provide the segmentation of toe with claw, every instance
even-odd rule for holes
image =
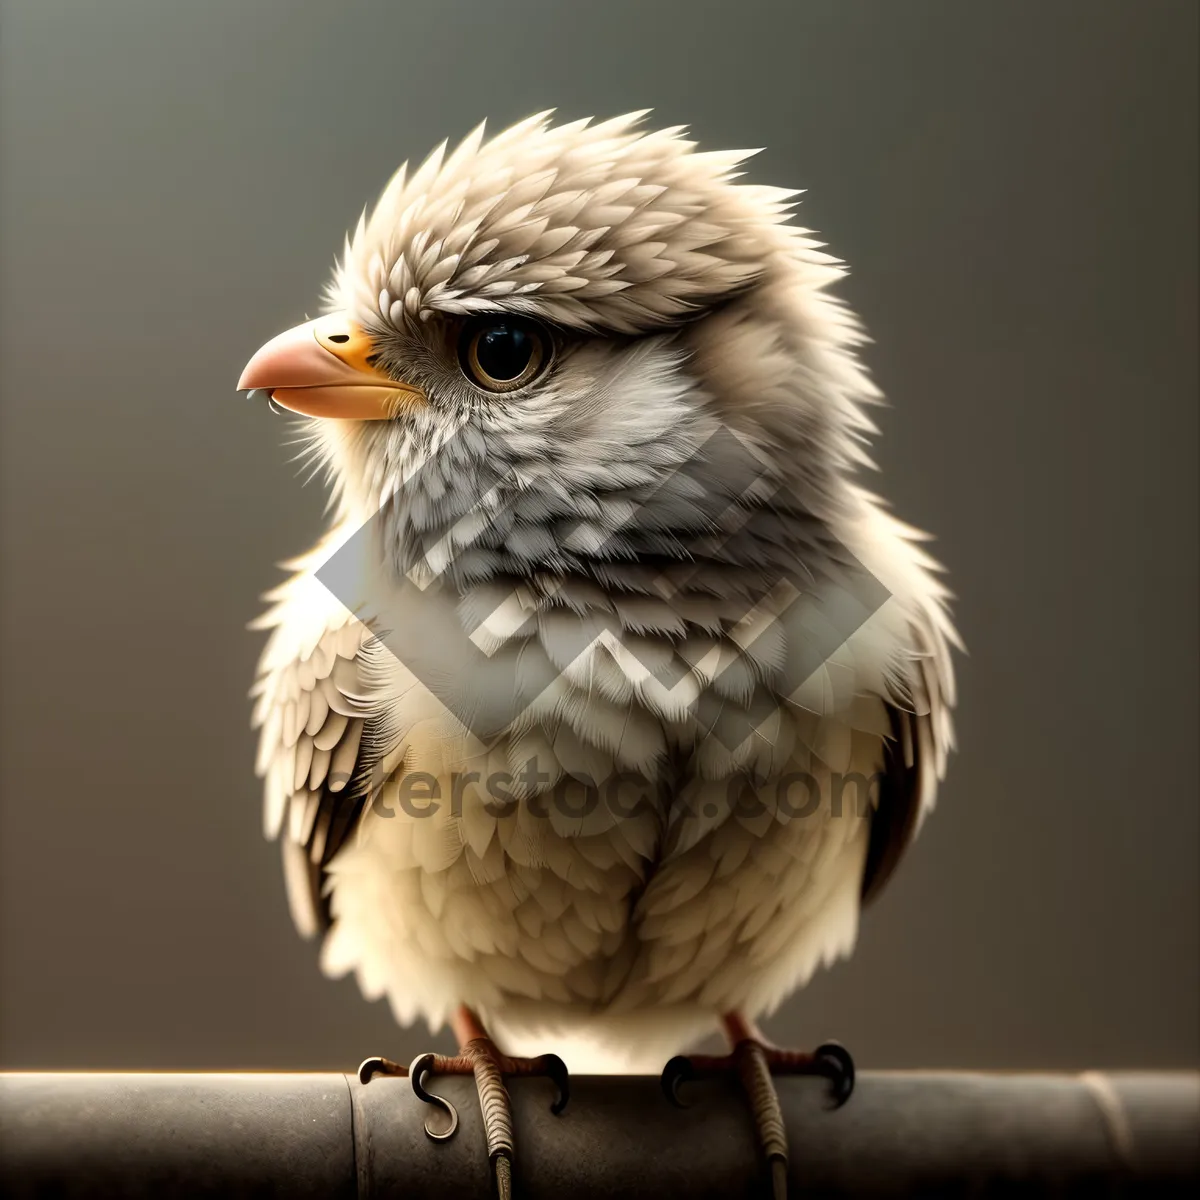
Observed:
[[[665,1096],[677,1107],[686,1108],[689,1104],[679,1091],[682,1086],[695,1080],[730,1073],[739,1073],[739,1054],[745,1055],[753,1052],[740,1050],[741,1046],[754,1047],[760,1050],[771,1075],[803,1075],[820,1076],[828,1080],[831,1108],[841,1107],[852,1094],[855,1082],[855,1065],[850,1053],[838,1041],[825,1042],[812,1053],[782,1050],[753,1039],[742,1042],[728,1055],[712,1056],[706,1055],[676,1056],[669,1060],[662,1072],[661,1083]]]
[[[680,1086],[700,1078],[736,1074],[751,1109],[759,1143],[770,1172],[773,1197],[784,1200],[788,1167],[788,1149],[782,1113],[773,1081],[773,1075],[814,1075],[829,1080],[831,1107],[838,1108],[852,1095],[855,1079],[854,1061],[847,1050],[836,1041],[825,1042],[812,1052],[786,1050],[769,1045],[754,1026],[734,1013],[722,1019],[733,1049],[729,1055],[676,1056],[667,1062],[660,1079],[666,1097],[679,1108],[688,1106],[680,1094]]]
[[[482,1026],[471,1010],[461,1009],[453,1022],[462,1049],[456,1057],[425,1052],[406,1067],[382,1057],[367,1058],[359,1068],[359,1080],[365,1084],[378,1075],[407,1076],[418,1099],[439,1109],[448,1119],[448,1124],[440,1122],[437,1129],[427,1120],[424,1126],[427,1136],[436,1141],[447,1141],[455,1135],[459,1124],[458,1112],[450,1101],[425,1087],[429,1077],[438,1074],[471,1074],[475,1077],[489,1154],[499,1200],[510,1200],[512,1194],[513,1126],[510,1097],[504,1082],[505,1076],[546,1076],[553,1081],[558,1092],[550,1110],[558,1116],[569,1100],[569,1074],[563,1060],[553,1053],[531,1058],[516,1058],[501,1053],[484,1031]]]

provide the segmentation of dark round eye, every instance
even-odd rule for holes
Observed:
[[[524,318],[488,316],[474,319],[464,328],[459,347],[460,362],[468,378],[480,387],[493,392],[512,391],[529,383],[541,372],[549,356],[549,339],[539,325]]]

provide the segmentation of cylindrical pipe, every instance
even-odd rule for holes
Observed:
[[[454,1102],[462,1122],[454,1140],[440,1145],[423,1135],[426,1112],[404,1079],[379,1078],[367,1085],[337,1074],[0,1074],[0,1196],[12,1197],[296,1196],[338,1200],[343,1197],[491,1197],[491,1172],[472,1079],[432,1077],[427,1086]],[[846,1107],[830,1111],[820,1081],[784,1077],[777,1082],[790,1148],[790,1195],[800,1196],[1189,1195],[1200,1178],[1200,1075],[1194,1073],[1047,1075],[865,1072]],[[571,1105],[561,1117],[549,1113],[554,1090],[547,1080],[518,1078],[508,1083],[513,1098],[516,1194],[531,1200],[564,1197],[749,1196],[759,1194],[765,1179],[747,1106],[732,1078],[685,1085],[692,1106],[681,1111],[666,1103],[654,1078],[582,1077],[573,1080]]]

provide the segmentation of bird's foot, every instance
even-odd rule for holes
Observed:
[[[675,1056],[666,1064],[661,1079],[664,1092],[671,1102],[680,1107],[687,1106],[679,1093],[680,1085],[697,1079],[735,1073],[751,1109],[760,1148],[768,1166],[774,1200],[784,1200],[787,1193],[788,1147],[782,1114],[772,1075],[819,1075],[829,1080],[832,1107],[840,1107],[848,1099],[854,1087],[855,1071],[852,1057],[838,1042],[829,1041],[810,1052],[782,1049],[766,1043],[757,1030],[739,1018],[726,1018],[725,1025],[733,1043],[732,1052],[726,1055]]]
[[[459,1122],[457,1110],[449,1100],[428,1090],[424,1085],[431,1074],[470,1074],[474,1076],[479,1096],[488,1151],[500,1200],[511,1200],[514,1145],[511,1103],[504,1081],[505,1076],[546,1076],[555,1083],[558,1093],[550,1109],[556,1115],[562,1112],[569,1100],[569,1075],[565,1063],[557,1055],[548,1054],[530,1058],[509,1056],[501,1053],[472,1015],[469,1019],[470,1031],[477,1035],[463,1041],[459,1055],[452,1056],[430,1053],[421,1054],[407,1067],[384,1058],[369,1058],[359,1067],[359,1078],[364,1084],[377,1075],[407,1076],[417,1098],[440,1109],[448,1119],[448,1125],[436,1129],[426,1120],[425,1133],[433,1140],[446,1141],[455,1135]]]
[[[662,1085],[669,1099],[681,1108],[686,1106],[678,1091],[681,1085],[696,1079],[734,1073],[745,1083],[747,1070],[756,1076],[765,1072],[768,1079],[773,1075],[798,1075],[821,1076],[829,1080],[833,1107],[841,1107],[853,1091],[855,1072],[853,1060],[848,1051],[836,1041],[825,1042],[812,1053],[776,1048],[754,1038],[738,1042],[730,1054],[677,1056],[668,1061],[662,1075]]]

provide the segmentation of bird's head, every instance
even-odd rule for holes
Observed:
[[[631,505],[670,508],[657,524],[676,529],[684,509],[703,509],[685,487],[661,488],[720,429],[731,430],[762,459],[765,472],[787,475],[803,509],[818,519],[842,502],[846,473],[865,460],[862,444],[872,427],[861,406],[876,395],[853,356],[859,328],[845,308],[823,290],[842,270],[803,229],[789,223],[792,192],[737,182],[743,152],[700,153],[678,128],[644,133],[636,114],[599,124],[584,121],[555,126],[542,114],[485,141],[480,127],[449,155],[442,146],[411,176],[402,167],[351,236],[327,292],[325,314],[268,342],[249,362],[237,386],[268,391],[279,405],[306,416],[311,446],[328,470],[344,515],[365,520],[399,496],[406,500],[404,523],[424,536],[449,527],[486,496],[496,510],[517,494],[528,515],[515,559],[567,553],[563,545],[537,547],[531,528],[565,516],[602,539],[627,522]]]

